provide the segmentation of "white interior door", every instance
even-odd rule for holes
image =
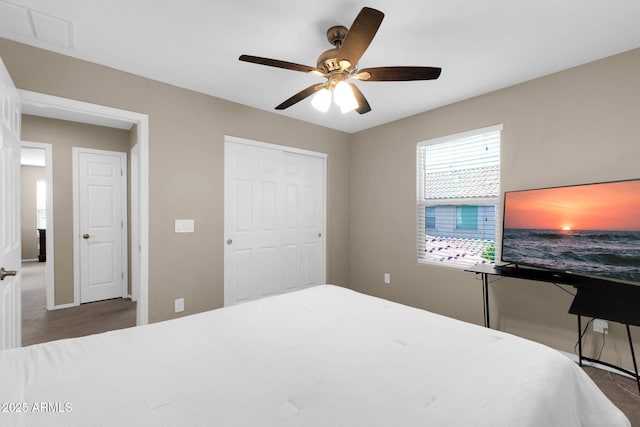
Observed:
[[[15,347],[21,346],[21,277],[19,270],[21,260],[20,213],[20,132],[21,112],[19,96],[2,61],[0,59],[0,100],[1,104],[0,157],[0,287],[0,350]]]
[[[324,283],[325,274],[325,157],[316,153],[293,151],[283,147],[228,138],[225,144],[225,227],[224,296],[225,306]]]
[[[77,216],[78,232],[76,237],[79,259],[80,303],[123,297],[127,295],[126,282],[126,250],[123,244],[126,240],[126,190],[124,169],[126,165],[126,153],[74,148],[74,157],[77,161]]]

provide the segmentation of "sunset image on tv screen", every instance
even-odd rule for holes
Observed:
[[[504,205],[502,261],[583,274],[608,277],[628,281],[640,282],[640,180],[616,182],[509,192],[505,193]]]

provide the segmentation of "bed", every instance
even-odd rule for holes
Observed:
[[[459,426],[630,426],[629,422],[575,363],[553,349],[521,338],[330,285],[320,286],[160,323],[0,352],[0,425],[23,426]]]

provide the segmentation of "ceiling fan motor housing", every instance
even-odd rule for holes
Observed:
[[[328,50],[324,52],[318,57],[317,64],[317,68],[323,71],[324,73],[329,74],[332,72],[340,70],[340,66],[337,60],[338,48],[334,48]]]
[[[317,68],[328,74],[335,71],[342,71],[339,63],[337,60],[338,52],[343,40],[348,32],[348,28],[341,26],[332,26],[326,32],[327,40],[335,47],[324,52],[318,57],[317,64]]]

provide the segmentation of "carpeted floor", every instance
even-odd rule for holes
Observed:
[[[122,328],[136,326],[136,303],[130,300],[121,298],[90,303],[65,309],[47,311],[46,306],[45,269],[45,263],[30,262],[22,264],[22,341],[24,346],[65,338],[71,338],[99,333]]]
[[[45,263],[24,263],[22,273],[22,308],[23,322],[22,329],[24,346],[60,339],[82,336],[118,329],[135,326],[136,322],[136,304],[128,299],[117,299],[95,302],[66,309],[47,311],[45,295]],[[584,367],[585,371],[615,405],[623,411],[630,420],[633,427],[640,427],[640,399],[636,382],[632,379],[593,367]]]

